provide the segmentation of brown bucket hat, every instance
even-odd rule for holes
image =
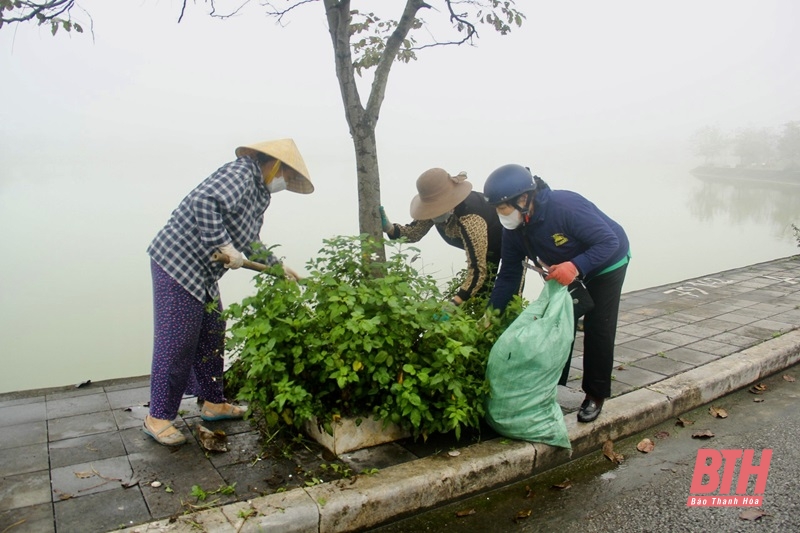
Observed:
[[[415,183],[419,194],[413,198],[410,207],[410,214],[414,220],[428,220],[439,216],[451,210],[467,198],[472,189],[472,184],[466,181],[466,173],[462,172],[455,176],[450,176],[448,172],[440,168],[432,168],[421,174]]]
[[[314,192],[314,187],[310,180],[308,171],[303,159],[293,139],[278,139],[237,147],[235,151],[236,156],[239,157],[260,153],[279,160],[284,165],[291,167],[296,172],[287,182],[287,190],[298,193],[307,194]]]

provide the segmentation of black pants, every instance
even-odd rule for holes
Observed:
[[[584,283],[594,303],[594,308],[584,316],[584,339],[582,388],[585,393],[601,400],[611,396],[611,377],[614,361],[614,348],[621,293],[627,269],[627,264],[610,272],[595,277]],[[572,348],[560,380],[559,384],[566,385],[571,362]]]

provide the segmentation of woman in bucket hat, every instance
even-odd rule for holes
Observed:
[[[408,225],[393,224],[389,220],[382,205],[380,209],[383,229],[390,239],[404,237],[410,242],[417,242],[435,227],[446,243],[466,251],[467,260],[467,275],[451,302],[456,305],[460,305],[481,290],[491,272],[496,272],[500,258],[502,229],[493,207],[489,205],[481,194],[472,190],[472,185],[463,171],[454,177],[441,168],[433,168],[421,173],[416,183],[418,194],[411,200],[410,213],[414,220]]]
[[[303,194],[311,193],[314,189],[305,164],[293,140],[281,139],[238,147],[235,151],[237,159],[222,166],[187,195],[173,212],[168,222],[158,233],[147,249],[151,259],[154,302],[154,346],[151,376],[151,396],[149,413],[145,418],[143,430],[161,444],[172,446],[183,444],[186,438],[172,424],[191,378],[195,393],[204,400],[201,411],[203,421],[241,418],[246,410],[229,404],[224,396],[222,383],[225,322],[219,317],[222,310],[217,282],[227,270],[242,267],[245,254],[270,265],[279,264],[279,260],[268,251],[259,238],[264,213],[274,194],[284,189]],[[218,251],[228,256],[230,262],[223,264],[211,262],[211,254]],[[287,276],[296,279],[297,275],[284,265]]]

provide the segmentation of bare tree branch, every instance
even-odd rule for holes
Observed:
[[[270,2],[265,3],[263,7],[267,8],[267,15],[276,17],[277,21],[282,24],[283,17],[296,8],[297,8],[304,4],[313,3],[319,0],[301,0],[286,8],[282,9],[276,7]]]
[[[395,29],[387,40],[380,60],[377,66],[366,110],[366,118],[373,122],[372,127],[374,127],[379,115],[380,108],[384,98],[389,72],[400,48],[413,25],[417,20],[416,13],[423,8],[431,8],[422,0],[408,0],[402,15]]]

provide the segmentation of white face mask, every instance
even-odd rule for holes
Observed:
[[[436,224],[438,224],[446,222],[450,217],[453,213],[453,211],[450,211],[432,219],[431,220]]]
[[[498,216],[501,223],[506,229],[513,230],[517,228],[521,225],[523,221],[523,217],[519,210],[514,209],[512,213],[508,215],[505,215],[498,213]]]
[[[273,194],[284,190],[287,188],[287,184],[283,176],[276,176],[270,182],[266,184],[267,189]]]

